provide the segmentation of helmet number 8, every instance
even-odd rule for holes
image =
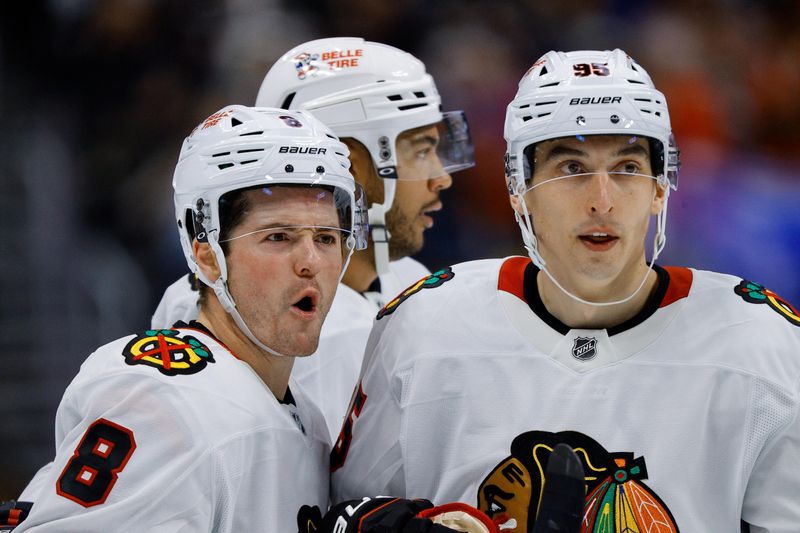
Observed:
[[[606,63],[601,64],[599,63],[582,63],[578,64],[573,64],[573,69],[576,77],[586,77],[591,75],[604,76],[608,76],[610,73]]]
[[[116,481],[118,473],[123,469],[135,450],[136,446],[132,431],[122,426],[101,418],[97,420],[89,426],[71,458],[64,469],[56,484],[57,493],[85,507],[90,507],[104,503]]]

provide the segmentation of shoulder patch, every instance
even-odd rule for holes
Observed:
[[[748,303],[765,304],[777,312],[792,324],[796,326],[800,327],[800,312],[796,309],[787,301],[780,297],[776,294],[758,283],[742,280],[734,289],[735,293],[740,296]]]
[[[181,335],[180,331],[172,329],[162,329],[158,330],[148,330],[141,334],[137,334],[124,348],[122,353],[128,365],[143,365],[155,368],[164,375],[173,376],[181,374],[194,374],[205,368],[207,364],[215,362],[213,355],[209,348],[191,335]]]
[[[381,309],[378,313],[376,319],[380,320],[383,317],[394,312],[399,305],[409,297],[423,289],[428,289],[437,287],[454,278],[454,274],[451,267],[446,267],[420,280],[406,289]]]

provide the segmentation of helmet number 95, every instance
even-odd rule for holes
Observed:
[[[581,63],[579,64],[574,64],[573,68],[575,76],[580,77],[586,77],[591,75],[604,76],[608,76],[610,73],[606,63],[602,64],[598,63]]]

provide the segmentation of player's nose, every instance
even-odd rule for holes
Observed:
[[[613,203],[611,191],[612,182],[608,172],[597,172],[592,175],[588,185],[587,200],[587,209],[593,213],[607,214],[613,210]]]
[[[450,174],[444,171],[444,173],[434,178],[429,179],[428,184],[430,191],[434,192],[438,192],[445,189],[452,187],[452,178]]]
[[[312,277],[319,273],[323,260],[322,254],[317,245],[311,232],[304,234],[298,241],[293,248],[293,261],[295,272],[298,276],[305,277]]]

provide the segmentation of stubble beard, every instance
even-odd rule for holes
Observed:
[[[398,210],[390,210],[386,215],[387,227],[391,235],[389,246],[389,252],[390,260],[394,261],[411,256],[421,251],[424,243],[424,237],[421,233],[417,236],[414,226],[415,220]]]

